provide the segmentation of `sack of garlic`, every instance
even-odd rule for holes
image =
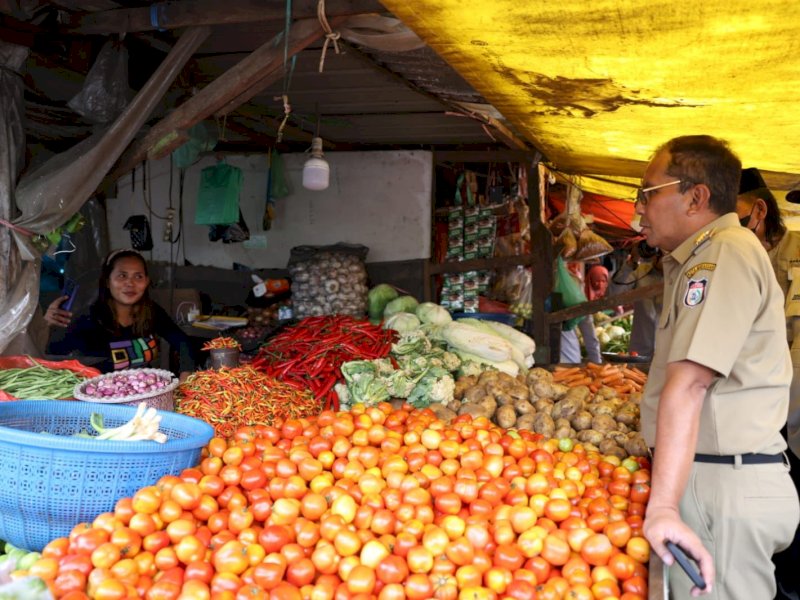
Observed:
[[[340,314],[362,317],[366,311],[368,287],[365,261],[368,248],[360,245],[338,244],[324,247],[302,246],[292,248],[288,268],[291,278],[292,301],[296,318],[321,315]]]

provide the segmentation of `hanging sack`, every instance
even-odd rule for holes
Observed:
[[[196,209],[195,224],[202,225],[229,225],[237,223],[239,219],[239,196],[243,178],[242,170],[224,162],[220,162],[213,166],[204,168],[201,172],[201,178],[198,193],[198,199]]]
[[[560,294],[564,308],[568,308],[580,304],[588,302],[582,287],[570,273],[563,259],[559,256],[557,259],[557,263],[555,283],[553,292]],[[562,331],[568,331],[576,327],[583,317],[581,316],[562,322]]]

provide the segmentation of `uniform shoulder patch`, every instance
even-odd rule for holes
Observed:
[[[687,284],[686,293],[684,299],[684,304],[689,307],[695,307],[704,301],[708,281],[705,277],[700,279],[690,279]]]
[[[704,262],[695,265],[690,268],[685,272],[685,276],[690,279],[698,272],[702,270],[709,271],[714,271],[716,267],[716,263]]]

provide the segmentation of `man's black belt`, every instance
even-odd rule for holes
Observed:
[[[759,464],[780,463],[784,462],[784,454],[767,454],[751,453],[740,455],[741,459],[741,464],[748,465]],[[733,465],[736,465],[736,455],[723,455],[695,454],[694,462]]]
[[[741,464],[745,465],[782,463],[785,459],[784,454],[769,454],[751,453],[739,455],[714,455],[698,453],[694,457],[694,462],[718,464],[735,465],[737,456],[741,456]],[[655,454],[655,448],[650,448],[651,454]]]

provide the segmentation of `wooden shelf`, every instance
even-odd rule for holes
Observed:
[[[486,270],[523,265],[531,265],[534,259],[532,255],[485,258],[474,259],[470,260],[441,263],[429,263],[428,268],[428,275],[434,275],[444,273],[459,273],[476,270]]]

